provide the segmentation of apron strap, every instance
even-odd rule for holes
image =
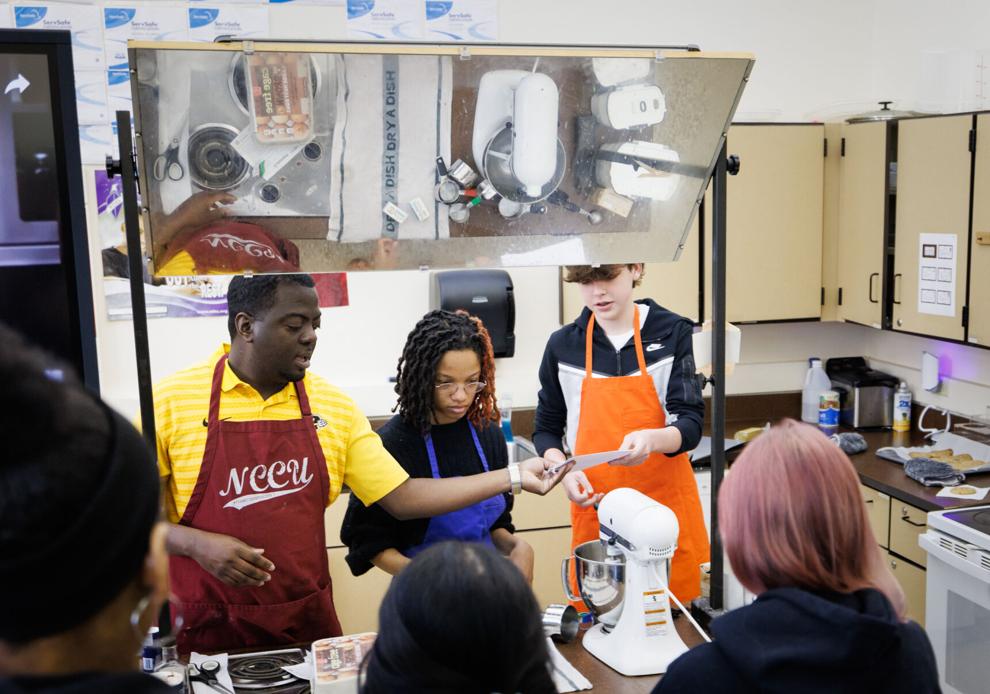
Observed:
[[[304,380],[300,379],[299,381],[294,382],[295,390],[299,403],[302,418],[311,418],[311,409],[310,405],[304,384]]]
[[[428,433],[424,437],[431,469],[432,479],[440,479],[441,477],[439,472],[438,461],[433,442],[432,435]],[[478,436],[476,430],[469,420],[468,424],[476,450],[479,456],[485,472],[489,472],[489,466]]]
[[[489,466],[478,436],[475,428],[469,419],[468,423],[475,447],[483,466],[485,472],[489,472]]]
[[[593,312],[591,312],[586,329],[586,345],[585,356],[586,378],[592,378],[592,364],[593,330],[595,322],[595,317]]]
[[[639,314],[638,306],[634,303],[634,316],[633,327],[634,341],[637,361],[641,374],[645,375],[647,373],[644,352],[641,338]],[[592,312],[589,318],[586,330],[586,343],[585,358],[586,378],[592,378],[592,359],[593,329],[595,321],[594,313]]]
[[[641,375],[646,375],[647,371],[641,336],[639,314],[638,306],[634,302],[634,341],[637,360]]]
[[[212,380],[208,416],[208,426],[215,425],[219,420],[219,416],[220,396],[222,388],[222,382],[226,364],[229,356],[225,353],[218,361],[215,366]]]

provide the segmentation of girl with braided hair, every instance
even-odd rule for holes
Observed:
[[[427,313],[410,332],[398,363],[396,385],[398,413],[378,431],[385,447],[411,477],[445,478],[471,475],[508,466],[506,445],[500,430],[496,405],[494,357],[490,337],[480,320],[465,313],[437,310]],[[492,545],[502,554],[508,557],[531,583],[533,570],[533,549],[515,535],[511,520],[512,494],[500,494],[466,508],[429,519],[397,520],[377,504],[366,507],[357,498],[351,498],[340,534],[349,551],[346,559],[354,575],[361,575],[374,566],[396,576],[418,552],[428,546],[446,540],[474,541]]]

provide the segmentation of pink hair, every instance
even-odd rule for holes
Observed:
[[[905,601],[903,592],[884,563],[868,521],[856,473],[848,457],[838,447],[812,426],[785,419],[749,444],[726,476],[719,494],[721,535],[731,568],[743,586],[755,594],[778,587],[795,587],[813,591],[851,592],[871,587],[885,594],[899,617],[904,619]]]

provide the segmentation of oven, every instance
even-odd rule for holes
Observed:
[[[926,628],[934,649],[942,690],[947,694],[986,694],[990,688],[990,550],[990,506],[929,513],[928,530],[918,541],[928,554],[926,597]]]

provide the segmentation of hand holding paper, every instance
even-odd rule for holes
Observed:
[[[629,451],[609,451],[603,452],[574,456],[562,462],[555,464],[547,470],[547,474],[554,474],[568,464],[573,462],[574,464],[572,471],[584,470],[590,467],[605,463],[614,463],[628,456]]]

